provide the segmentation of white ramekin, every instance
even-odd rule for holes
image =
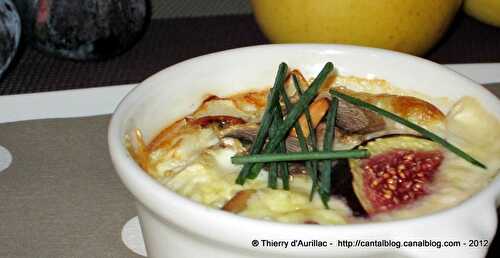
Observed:
[[[161,185],[143,171],[128,154],[124,146],[124,137],[136,128],[140,128],[148,140],[170,123],[193,111],[208,94],[223,96],[251,89],[261,89],[272,85],[278,64],[285,61],[291,67],[300,69],[308,77],[315,76],[327,61],[332,61],[340,74],[371,78],[382,78],[399,87],[416,90],[432,96],[446,96],[455,100],[464,95],[469,95],[479,99],[488,110],[500,118],[500,103],[497,98],[475,83],[444,67],[426,60],[408,55],[384,50],[340,45],[267,45],[243,48],[220,52],[191,59],[167,68],[146,80],[125,97],[117,109],[110,124],[108,138],[111,157],[119,176],[127,188],[135,197],[148,254],[151,258],[166,257],[185,258],[208,257],[229,257],[233,258],[254,257],[442,257],[483,257],[488,248],[457,247],[449,248],[354,248],[338,247],[339,240],[426,240],[443,241],[458,240],[466,244],[470,240],[492,240],[497,226],[496,205],[500,192],[500,177],[496,177],[489,186],[458,206],[441,212],[417,218],[390,222],[355,225],[293,225],[250,219],[203,206],[177,194]],[[264,247],[261,240],[287,241],[300,240],[308,241],[312,240],[327,241],[328,247]],[[253,239],[259,241],[257,247],[252,246]]]

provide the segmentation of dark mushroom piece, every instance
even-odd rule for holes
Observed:
[[[348,133],[354,133],[365,134],[382,130],[386,127],[386,124],[384,118],[372,111],[364,109],[340,99],[339,98],[338,110],[337,108],[336,125],[337,127]],[[322,94],[319,98],[326,98],[331,99],[331,94]]]
[[[360,133],[364,134],[379,131],[385,129],[385,122],[382,116],[379,115],[372,111],[366,110],[342,100],[339,100],[338,112],[336,119],[336,126],[337,126],[346,132],[353,133]]]

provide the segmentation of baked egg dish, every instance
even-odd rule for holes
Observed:
[[[313,78],[306,78],[297,70],[290,69],[286,66],[280,66],[274,86],[264,90],[244,92],[229,96],[208,95],[195,111],[168,125],[149,142],[145,142],[139,128],[125,138],[129,153],[145,172],[169,189],[203,205],[252,218],[288,223],[329,224],[363,223],[417,217],[457,205],[489,184],[500,171],[500,121],[482,107],[480,102],[469,96],[455,101],[445,98],[432,98],[423,93],[401,89],[382,79],[367,79],[351,76],[343,76],[331,71],[326,71]]]

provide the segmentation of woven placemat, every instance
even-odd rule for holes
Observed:
[[[257,26],[252,15],[227,15],[223,16],[165,19],[153,20],[146,34],[132,49],[120,56],[110,60],[99,62],[74,62],[44,55],[30,48],[21,50],[15,61],[0,82],[0,95],[15,94],[113,85],[140,82],[152,74],[168,66],[193,57],[217,51],[246,46],[269,43]],[[459,14],[448,34],[426,57],[431,60],[439,63],[461,63],[500,62],[500,28],[485,25],[463,14]]]
[[[191,17],[197,17],[210,16],[225,15],[246,14],[250,14],[252,11],[249,0],[217,0],[213,1],[201,0],[151,0],[152,8],[152,14],[153,18],[168,18]]]

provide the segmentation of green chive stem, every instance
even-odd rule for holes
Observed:
[[[288,190],[290,189],[289,182],[289,172],[288,163],[286,162],[280,162],[281,169],[281,173],[283,188],[284,190]],[[286,153],[286,149],[285,147],[285,152],[283,153]]]
[[[270,166],[270,170],[268,173],[268,187],[273,189],[277,189],[277,181],[278,167],[278,163],[274,162],[272,162]]]
[[[268,173],[268,187],[275,189],[277,188],[277,181],[278,167],[278,163],[273,161],[270,165],[270,169]],[[278,126],[281,122],[279,117],[278,116],[277,111],[278,113],[278,107],[276,106],[272,109],[273,115],[272,123],[269,130],[269,137],[274,137],[275,134]],[[279,106],[279,100],[277,103],[278,103]]]
[[[337,112],[338,104],[338,99],[334,97],[330,103],[330,107],[327,114],[327,117],[325,133],[323,144],[323,151],[333,151],[333,144],[335,137],[335,121]],[[328,208],[328,202],[330,198],[331,194],[331,188],[332,160],[324,160],[323,163],[323,168],[321,172],[320,188],[319,192],[322,199],[323,204]]]
[[[279,162],[279,166],[280,172],[279,174],[282,179],[282,181],[283,189],[288,190],[289,190],[289,172],[288,163],[286,162]],[[279,101],[276,104],[274,111],[274,123],[272,123],[276,125],[276,128],[282,123],[283,119],[283,115]],[[286,145],[285,141],[282,141],[279,146],[278,151],[280,153],[287,153]],[[273,131],[273,137],[274,135],[275,131],[274,133]]]
[[[338,159],[351,158],[365,158],[369,156],[368,151],[364,149],[357,150],[330,151],[306,152],[300,152],[278,153],[273,153],[259,154],[247,155],[233,156],[230,161],[234,164],[255,163],[265,163],[272,162],[293,161],[316,160]]]
[[[311,145],[314,151],[318,150],[317,149],[316,135],[315,131],[316,131],[313,124],[311,115],[309,111],[309,109],[307,109],[304,111],[309,131],[309,135],[308,137]],[[301,97],[303,93],[301,87],[300,88],[300,83],[298,79],[295,74],[292,74],[292,76],[293,84],[297,92],[299,97]]]

